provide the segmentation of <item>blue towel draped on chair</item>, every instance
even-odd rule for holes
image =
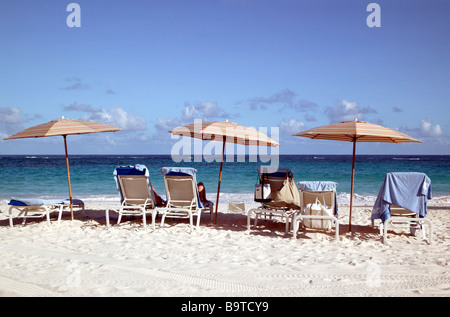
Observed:
[[[371,218],[372,220],[381,219],[383,222],[387,219],[391,217],[390,210],[390,205],[392,204],[411,211],[419,215],[419,217],[424,218],[427,213],[427,201],[432,198],[431,181],[429,177],[424,173],[410,172],[397,172],[393,173],[387,173],[383,184],[375,202]]]

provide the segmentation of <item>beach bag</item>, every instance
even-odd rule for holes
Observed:
[[[319,216],[333,216],[332,208],[328,208],[323,204],[316,198],[315,202],[306,205],[303,213],[304,215]],[[332,225],[332,220],[324,219],[303,219],[303,224],[305,227],[313,229],[330,230]]]
[[[299,192],[297,187],[293,178],[287,178],[283,183],[280,189],[274,192],[272,190],[272,201],[271,205],[275,207],[284,207],[292,209],[300,209],[300,201]]]
[[[259,202],[269,202],[272,200],[271,197],[271,188],[269,182],[265,183],[264,180],[265,177],[263,173],[261,183],[257,184],[255,184],[254,201]]]

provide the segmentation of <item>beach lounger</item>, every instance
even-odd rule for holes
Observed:
[[[190,230],[193,231],[193,217],[197,216],[196,229],[199,229],[199,227],[201,216],[201,212],[205,209],[200,201],[199,196],[196,179],[196,174],[197,170],[193,168],[173,167],[164,167],[160,169],[160,171],[164,178],[165,187],[166,191],[167,205],[160,211],[162,216],[161,225],[163,228],[166,217],[173,218],[188,218],[190,222]]]
[[[120,224],[122,216],[142,216],[143,224],[144,228],[146,228],[146,216],[149,211],[152,215],[152,222],[153,230],[155,227],[155,219],[159,209],[155,207],[155,199],[149,175],[149,171],[145,165],[136,165],[134,166],[121,166],[116,168],[113,173],[119,193],[121,204],[119,208],[108,208],[106,211],[106,223],[108,227],[110,226],[109,211],[113,210],[119,213],[117,224]]]
[[[16,217],[24,220],[21,224],[25,224],[27,218],[41,218],[46,217],[47,223],[50,226],[50,212],[58,212],[58,224],[60,223],[62,215],[64,209],[70,207],[70,201],[67,199],[63,200],[59,199],[26,199],[22,198],[12,197],[8,205],[10,205],[9,212],[9,219],[10,227],[13,227],[13,211],[16,210],[20,213]],[[72,199],[72,206],[81,208],[84,212],[84,202],[79,199]]]
[[[371,217],[372,223],[372,227],[375,227],[375,220],[381,219],[380,233],[383,237],[383,243],[385,243],[387,238],[387,231],[389,227],[405,227],[410,229],[411,234],[415,235],[416,229],[422,229],[422,238],[426,241],[426,234],[423,225],[428,225],[429,232],[428,243],[432,244],[433,226],[431,220],[425,218],[427,211],[427,201],[432,198],[431,181],[427,175],[423,173],[411,172],[397,172],[393,173],[387,173],[383,184],[378,195],[373,208]]]
[[[339,229],[338,208],[336,192],[337,183],[329,181],[304,181],[297,184],[300,192],[301,210],[293,216],[293,238],[296,238],[301,223],[305,229],[326,230],[331,230],[332,226],[335,226],[336,239],[339,239]],[[313,204],[319,202],[319,206],[322,206],[327,209],[328,213],[323,209],[324,213],[311,215],[304,212]]]
[[[258,176],[258,182],[261,184],[266,183],[270,183],[270,201],[262,201],[260,207],[249,209],[247,213],[247,230],[250,230],[251,216],[255,215],[254,224],[254,228],[256,228],[258,220],[261,216],[264,216],[266,220],[274,218],[275,219],[280,218],[281,221],[285,222],[285,233],[288,233],[292,215],[300,209],[300,199],[298,189],[295,183],[293,174],[290,169],[282,168],[276,168],[261,167],[257,168]]]

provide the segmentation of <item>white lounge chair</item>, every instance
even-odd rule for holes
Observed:
[[[265,182],[270,184],[270,201],[261,202],[261,206],[256,208],[252,208],[247,211],[247,230],[250,230],[250,224],[252,215],[254,215],[254,228],[257,228],[258,219],[263,215],[267,221],[267,219],[279,219],[285,223],[285,233],[287,234],[289,230],[292,215],[300,208],[300,200],[297,185],[296,187],[293,174],[290,169],[282,168],[275,169],[263,167],[257,168],[258,174],[258,180],[261,184]]]
[[[50,199],[27,199],[12,197],[9,203],[10,207],[8,212],[9,216],[9,221],[10,227],[13,227],[13,211],[16,210],[19,212],[17,218],[23,219],[22,224],[25,224],[27,218],[41,218],[46,217],[47,223],[50,226],[50,212],[58,212],[58,219],[57,223],[60,224],[61,219],[64,209],[70,207],[70,200]],[[84,212],[84,202],[79,199],[72,199],[72,206],[81,208]]]
[[[146,219],[147,213],[150,212],[152,216],[152,225],[155,230],[155,219],[159,210],[155,206],[155,200],[153,191],[151,188],[151,184],[148,169],[143,165],[136,165],[134,166],[122,166],[115,168],[114,175],[121,200],[121,204],[119,208],[108,208],[106,211],[106,223],[108,227],[110,226],[109,211],[113,210],[119,213],[117,224],[120,224],[122,216],[142,216],[143,224],[145,229],[147,224]]]
[[[335,229],[336,239],[339,239],[339,220],[337,217],[336,189],[337,183],[325,181],[319,181],[317,182],[300,182],[298,183],[300,194],[301,210],[293,216],[293,238],[297,238],[297,233],[300,227],[300,223],[305,229],[326,230],[330,230],[334,224]],[[330,211],[330,215],[308,215],[304,213],[308,205],[316,202],[316,200]]]
[[[431,197],[431,181],[427,175],[423,173],[409,172],[386,173],[385,179],[375,202],[371,217],[372,227],[375,227],[375,220],[381,219],[380,233],[383,237],[383,243],[386,243],[387,237],[387,232],[389,227],[398,228],[409,228],[412,235],[415,235],[415,230],[422,229],[422,238],[426,240],[426,234],[423,225],[427,224],[429,233],[428,242],[431,245],[433,234],[433,225],[431,220],[426,218],[427,210],[427,202]]]
[[[160,169],[160,171],[164,177],[164,180],[166,192],[167,203],[166,207],[161,208],[160,212],[162,216],[161,225],[163,228],[166,217],[173,218],[188,218],[190,223],[190,230],[193,231],[193,217],[197,216],[196,229],[199,229],[201,214],[204,209],[199,198],[196,177],[196,169],[192,168],[172,167],[164,167]]]

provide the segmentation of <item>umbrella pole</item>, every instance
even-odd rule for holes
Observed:
[[[69,192],[70,204],[71,220],[75,219],[74,218],[73,215],[72,196],[71,190],[70,175],[69,167],[68,152],[67,148],[66,135],[63,135],[64,141],[65,150],[66,166],[67,170],[68,186]]]
[[[352,169],[351,188],[350,204],[349,219],[349,231],[351,232],[352,213],[353,199],[354,182],[355,164],[355,159],[356,141],[356,137],[353,141],[353,150]]]
[[[217,193],[215,211],[214,224],[216,224],[217,219],[218,207],[219,201],[219,197],[221,181],[223,164],[225,147],[225,138],[224,136],[223,141],[222,156],[221,160],[219,177]]]

